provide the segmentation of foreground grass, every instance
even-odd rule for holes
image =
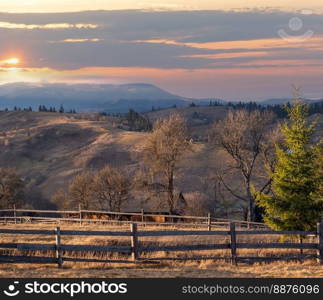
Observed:
[[[268,277],[285,278],[300,277],[304,278],[323,277],[323,266],[318,265],[315,260],[306,260],[302,262],[278,262],[249,264],[240,262],[237,266],[231,265],[228,261],[220,260],[201,260],[199,261],[162,261],[156,264],[110,263],[75,263],[65,262],[62,269],[58,269],[55,264],[10,264],[0,263],[0,277],[20,278],[47,277],[87,278],[91,277],[108,278],[144,278],[207,277],[215,278],[224,277],[246,277],[255,278]],[[141,244],[152,245],[170,245],[204,243],[228,243],[227,236],[216,236],[212,237],[206,236],[187,236],[182,238],[174,237],[149,238],[141,239]],[[111,245],[129,245],[129,237],[119,239],[104,237],[85,237],[72,236],[63,238],[62,242],[70,244]],[[53,243],[54,236],[24,235],[13,235],[1,234],[0,242],[35,243]],[[204,256],[217,255],[223,257],[230,256],[229,250],[220,250],[215,253],[209,250],[205,251],[165,253],[167,252],[154,253],[154,257],[166,258],[170,255],[174,257],[188,257],[206,255]],[[247,250],[238,250],[239,256],[277,256],[291,254],[298,254],[298,250],[272,249]],[[124,227],[116,226],[89,226],[65,225],[60,224],[63,229],[96,230],[129,230],[128,226]],[[52,224],[28,224],[6,225],[2,224],[1,228],[52,229],[56,226]],[[238,238],[245,241],[261,242],[278,241],[280,237],[271,235],[272,236],[242,236]],[[52,256],[53,253],[28,253],[24,255],[41,255]],[[113,259],[128,260],[128,256],[104,257]],[[153,227],[146,227],[145,230],[160,230],[167,228]],[[90,258],[98,255],[97,253],[89,253],[84,256]],[[70,253],[69,256],[79,256],[79,253]],[[148,254],[144,254],[143,258],[149,258]]]
[[[92,264],[76,263],[72,264],[66,263],[60,270],[53,265],[17,264],[0,264],[0,277],[18,278],[43,278],[47,277],[64,278],[89,278],[93,277],[106,278],[186,278],[184,277],[204,278],[208,277],[213,278],[230,277],[267,278],[271,277],[278,278],[323,278],[323,266],[319,266],[315,261],[307,261],[303,263],[287,262],[279,262],[264,264],[253,264],[251,265],[242,263],[235,266],[225,262],[203,261],[201,262],[176,263],[155,265],[138,265]]]

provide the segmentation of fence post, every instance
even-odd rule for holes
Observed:
[[[134,261],[135,262],[138,258],[138,243],[137,228],[137,224],[135,223],[131,223],[130,226],[131,234],[132,232],[131,239],[131,245],[132,257],[132,261]]]
[[[82,213],[81,204],[79,204],[79,222],[81,226],[82,224]]]
[[[56,227],[56,256],[58,267],[59,268],[61,268],[63,263],[61,249],[61,238],[60,227]]]
[[[230,222],[230,239],[231,257],[231,263],[236,265],[237,263],[237,257],[236,240],[236,231],[235,224],[234,222]]]
[[[208,218],[207,216],[208,220],[208,231],[211,231],[211,217],[209,212],[208,214]]]
[[[13,212],[14,220],[14,224],[17,224],[16,208],[15,204],[14,206],[13,204]]]
[[[317,223],[317,233],[318,245],[317,256],[318,256],[317,260],[320,265],[323,265],[323,218],[322,218],[320,223]]]
[[[144,223],[144,209],[141,209],[141,222]]]

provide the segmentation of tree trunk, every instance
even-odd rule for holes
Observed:
[[[174,200],[174,176],[173,171],[172,169],[169,173],[168,182],[168,190],[167,188],[168,195],[168,199],[169,211],[172,215],[173,214],[175,213]]]
[[[249,183],[247,189],[248,206],[248,220],[249,222],[253,222],[254,221],[255,213],[255,209],[254,200],[252,196],[252,192],[251,194]]]

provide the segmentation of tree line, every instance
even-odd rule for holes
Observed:
[[[288,110],[286,110],[286,107],[289,108],[293,105],[290,101],[285,104],[266,105],[260,104],[256,102],[233,102],[223,103],[216,100],[214,101],[211,100],[209,104],[210,107],[215,106],[226,106],[233,109],[239,110],[244,109],[250,111],[256,110],[261,111],[272,111],[277,117],[282,118],[287,118],[288,116]],[[323,101],[308,104],[308,115],[312,115],[318,113],[323,114]],[[189,106],[195,105],[193,106],[198,106],[194,103]]]
[[[55,112],[62,113],[70,113],[75,114],[77,113],[75,109],[72,109],[66,110],[63,105],[60,105],[60,106],[57,110],[55,106],[50,106],[48,107],[44,105],[39,105],[38,108],[38,112],[48,112],[57,113]],[[18,106],[13,106],[15,107],[11,110],[14,111],[27,111],[32,112],[33,110],[34,109],[30,106],[27,108],[22,108]],[[10,109],[6,108],[2,111],[10,111]]]

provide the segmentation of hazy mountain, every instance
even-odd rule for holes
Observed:
[[[162,108],[174,106],[186,106],[193,100],[168,93],[154,85],[141,83],[135,84],[112,85],[110,84],[76,84],[72,85],[62,84],[50,84],[44,83],[40,84],[20,83],[0,85],[0,109],[8,108],[12,109],[15,105],[22,108],[31,106],[33,109],[37,109],[39,105],[53,106],[58,107],[62,104],[67,109],[75,109],[79,112],[123,112],[127,111],[131,108],[140,111],[151,110],[152,107],[158,108]]]
[[[14,83],[8,84],[0,85],[0,110],[5,108],[12,109],[16,106],[22,108],[26,108],[30,106],[36,111],[39,105],[52,106],[57,108],[62,104],[66,110],[74,109],[78,112],[127,112],[130,108],[142,112],[149,111],[155,108],[185,107],[192,103],[204,106],[208,106],[210,101],[224,104],[228,103],[222,99],[212,98],[203,98],[199,99],[187,98],[172,94],[152,84],[138,83],[117,85],[109,84],[60,84],[38,83]],[[284,104],[288,102],[292,102],[292,98],[274,98],[261,101],[259,103],[265,105],[269,105]],[[323,99],[317,100],[313,100],[305,99],[306,102],[311,103],[321,102]]]

